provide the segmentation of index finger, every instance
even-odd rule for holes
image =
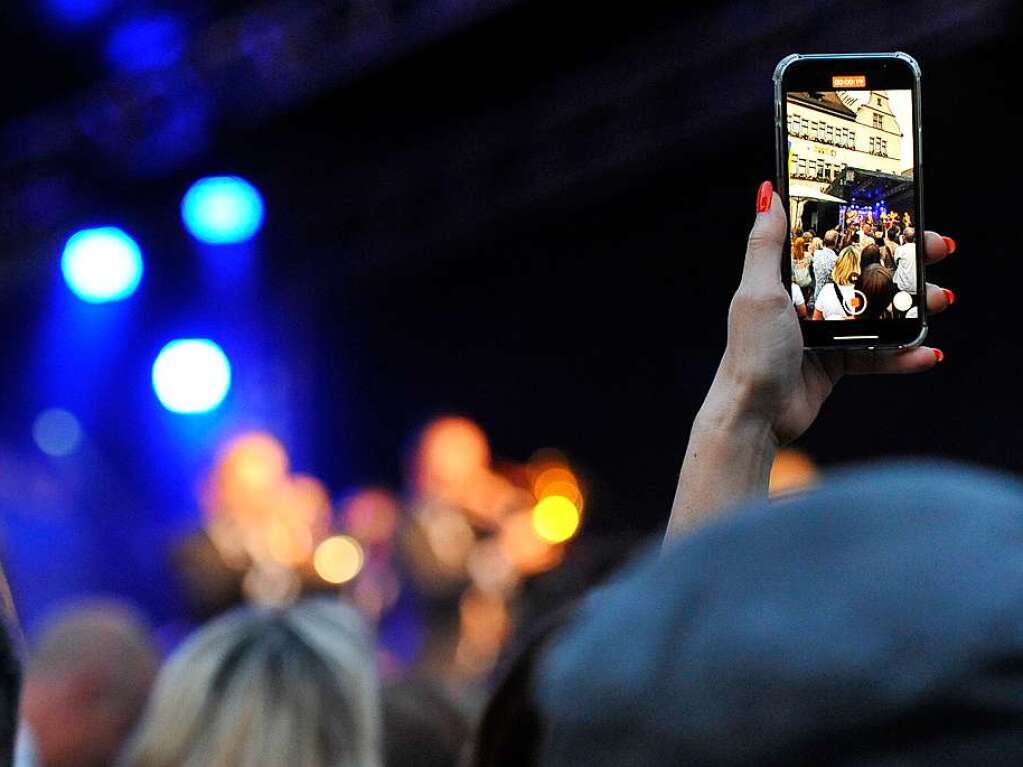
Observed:
[[[932,231],[925,231],[925,264],[934,264],[939,262],[956,251],[956,242],[950,237],[942,236]]]

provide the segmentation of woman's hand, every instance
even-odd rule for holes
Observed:
[[[788,288],[782,283],[780,265],[788,225],[782,202],[767,181],[759,190],[757,217],[748,242],[741,282],[729,309],[727,346],[711,388],[693,424],[669,523],[668,536],[687,530],[740,500],[767,493],[770,468],[778,446],[796,439],[808,429],[838,380],[848,374],[925,372],[943,359],[942,351],[927,346],[901,351],[804,351],[802,335]],[[924,239],[925,263],[937,263],[955,250],[955,242],[928,231]],[[929,314],[941,312],[954,302],[954,293],[927,283],[926,297]]]
[[[748,417],[767,420],[777,443],[785,444],[801,436],[814,421],[822,405],[840,378],[847,374],[886,373],[914,373],[926,371],[943,359],[941,350],[923,346],[899,352],[869,351],[804,352],[799,321],[791,304],[790,293],[782,283],[779,268],[788,222],[780,199],[765,181],[757,198],[767,202],[766,209],[758,213],[748,244],[741,281],[730,307],[727,347],[710,396],[723,396]],[[956,248],[952,240],[927,231],[925,241],[925,263],[937,263]],[[929,314],[941,312],[955,300],[951,291],[927,284],[927,305]]]

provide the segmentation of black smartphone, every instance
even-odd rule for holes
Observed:
[[[904,348],[922,343],[927,327],[924,270],[924,238],[919,65],[908,53],[791,55],[779,62],[774,77],[779,192],[788,210],[789,232],[784,269],[807,348]]]

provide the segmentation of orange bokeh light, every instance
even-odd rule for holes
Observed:
[[[561,465],[551,465],[544,468],[537,473],[533,481],[533,491],[536,498],[541,498],[551,493],[546,492],[546,488],[553,483],[565,484],[578,487],[578,482],[573,472],[567,466]]]
[[[769,494],[774,495],[784,494],[807,488],[813,485],[817,477],[817,469],[812,459],[806,454],[796,449],[786,448],[778,452],[772,465],[769,481]]]

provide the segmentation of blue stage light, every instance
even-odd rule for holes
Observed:
[[[42,452],[54,457],[62,457],[70,455],[78,449],[82,438],[82,430],[78,419],[69,411],[58,408],[51,408],[41,412],[36,418],[33,424],[32,431],[34,440]]]
[[[136,73],[166,68],[175,64],[184,54],[186,42],[183,25],[177,18],[169,14],[163,13],[134,18],[121,23],[113,29],[106,47],[107,59],[111,66],[125,72]]]
[[[167,344],[159,353],[152,367],[152,383],[158,398],[164,407],[175,413],[201,413],[208,412],[218,407],[227,395],[231,385],[231,367],[228,358],[216,343],[208,339],[178,339]]]
[[[111,10],[113,0],[46,0],[45,6],[51,15],[61,22],[72,25],[86,24],[97,20]]]
[[[91,303],[103,303],[121,300],[133,294],[139,285],[143,272],[142,256],[138,244],[127,234],[117,227],[101,227],[82,230],[71,236],[64,247],[60,266],[67,285],[82,300]]]
[[[247,241],[260,229],[264,216],[264,205],[261,195],[254,186],[240,177],[232,176],[219,176],[200,179],[191,186],[182,200],[181,213],[186,228],[197,239],[208,244],[233,244]]]

